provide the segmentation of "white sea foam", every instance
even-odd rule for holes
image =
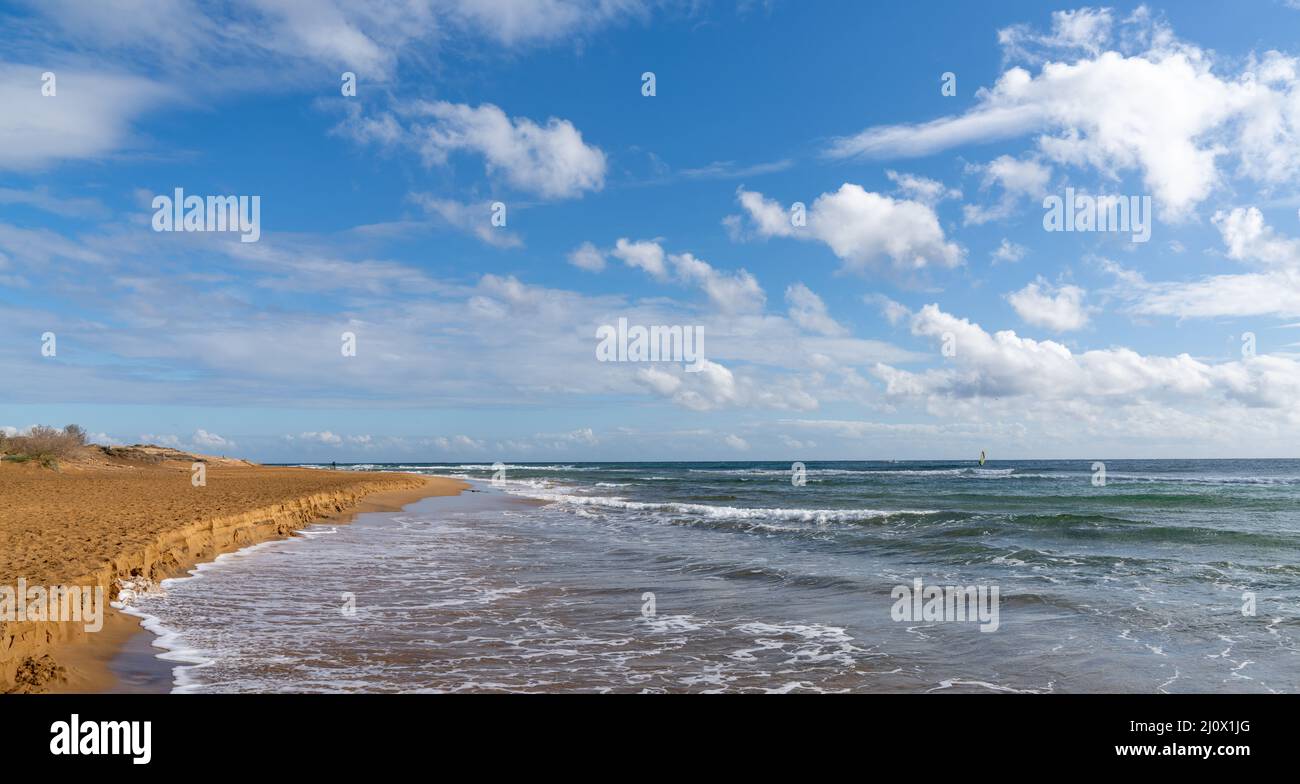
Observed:
[[[990,469],[971,467],[940,469],[845,469],[810,467],[806,469],[809,476],[851,476],[867,478],[875,476],[941,476],[979,478],[1000,478],[1013,476],[1016,469]],[[773,476],[790,477],[791,471],[787,469],[745,468],[743,469],[688,469],[688,473],[698,473],[737,476]]]
[[[509,464],[490,465],[486,464],[458,464],[445,467],[463,470],[485,471],[490,472],[503,468],[507,471],[517,471],[521,470],[534,471],[594,472],[608,470],[604,467],[598,466],[591,466],[557,465],[553,464],[543,465]]]
[[[202,578],[206,571],[219,567],[223,562],[248,556],[270,546],[291,540],[269,540],[253,544],[236,551],[220,554],[213,561],[196,564],[185,576],[167,578],[156,584],[145,581],[126,583],[114,606],[125,613],[141,619],[141,626],[156,636],[151,646],[163,650],[155,656],[161,660],[173,663],[173,693],[187,693],[198,690],[200,683],[190,674],[193,670],[213,665],[216,660],[203,651],[190,645],[181,633],[164,625],[161,619],[147,611],[150,598],[166,594],[168,588],[180,583]],[[337,528],[324,528],[313,531],[309,529],[298,532],[308,537],[336,532]]]
[[[652,633],[661,633],[699,631],[705,627],[706,623],[688,614],[671,615],[643,617],[640,622]]]
[[[660,503],[633,501],[617,497],[584,496],[552,492],[529,492],[528,497],[566,504],[655,513],[696,516],[711,519],[738,520],[775,520],[818,523],[846,522],[895,516],[936,514],[938,510],[886,510],[862,508],[851,509],[767,508],[748,508],[672,502]]]
[[[1054,682],[1049,682],[1045,687],[1035,688],[1019,688],[978,680],[955,679],[943,679],[938,686],[928,690],[932,692],[962,686],[977,687],[991,691],[1009,693],[1023,693],[1034,694],[1051,693],[1054,689]]]

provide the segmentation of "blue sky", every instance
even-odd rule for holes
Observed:
[[[396,4],[341,2],[134,3],[0,3],[0,369],[0,428],[79,422],[106,443],[150,441],[268,461],[967,458],[984,448],[993,457],[1294,456],[1300,425],[1300,118],[1299,11],[1280,1],[1049,8],[1037,3],[946,3],[924,8],[855,3],[434,0]],[[618,322],[704,327],[707,366],[596,361],[596,328]],[[261,239],[244,244],[234,232],[154,232],[152,199],[179,189],[198,196],[259,196]],[[1151,240],[1135,243],[1128,232],[1045,232],[1043,199],[1067,191],[1151,199]],[[339,351],[342,332],[356,334],[356,356]],[[342,73],[356,74],[356,96],[342,95]],[[505,226],[491,225],[492,203],[505,204]],[[806,205],[806,225],[789,221],[793,203]],[[654,72],[655,96],[643,96],[643,73]],[[55,356],[42,354],[44,333],[56,335]],[[955,75],[955,96],[942,92],[944,73]]]

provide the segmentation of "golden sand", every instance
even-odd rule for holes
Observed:
[[[16,587],[20,577],[30,586],[103,586],[107,597],[116,598],[119,579],[160,579],[175,575],[218,554],[271,538],[291,535],[293,531],[324,519],[345,519],[358,512],[398,509],[425,496],[457,494],[469,485],[456,480],[395,473],[368,473],[259,466],[241,461],[206,457],[206,486],[194,487],[190,477],[195,456],[157,448],[112,454],[95,452],[93,458],[54,470],[30,464],[0,463],[0,586]],[[106,665],[116,650],[139,628],[138,620],[108,609],[102,631],[87,633],[79,623],[30,621],[7,623],[0,617],[0,692],[60,690],[95,691],[112,684]]]

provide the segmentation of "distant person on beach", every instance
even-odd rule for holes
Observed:
[[[331,465],[331,469],[333,470],[337,470],[337,463],[333,461],[332,461]]]

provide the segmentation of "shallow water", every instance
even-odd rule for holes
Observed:
[[[807,485],[792,485],[790,464],[752,463],[512,465],[497,484],[488,465],[357,466],[354,470],[396,469],[472,478],[481,492],[422,501],[400,513],[361,514],[351,526],[313,526],[304,537],[262,544],[228,556],[133,602],[161,633],[181,691],[894,691],[1300,691],[1300,461],[1106,461],[1106,485],[1094,486],[1091,461],[844,463],[807,463]],[[981,632],[978,621],[893,620],[891,590],[919,579],[926,585],[997,587],[997,631]],[[1247,591],[1255,595],[1255,615],[1242,614]]]

